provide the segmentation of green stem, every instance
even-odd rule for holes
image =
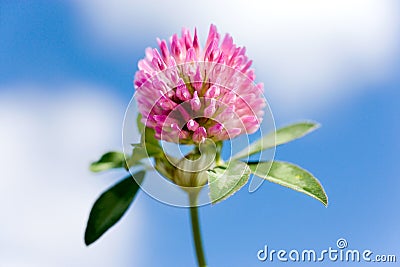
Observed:
[[[223,144],[223,143],[224,142],[220,141],[216,143],[216,161],[217,165],[221,165],[223,162],[221,158],[221,152]]]
[[[200,267],[207,267],[203,248],[201,235],[200,228],[199,217],[197,203],[197,194],[189,193],[190,199],[190,213],[191,217],[192,231],[194,242],[196,253],[198,265]]]

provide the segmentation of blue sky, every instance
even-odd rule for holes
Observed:
[[[400,80],[399,33],[400,10],[396,1],[338,1],[334,7],[308,0],[301,6],[289,1],[284,4],[270,1],[258,6],[244,7],[232,1],[230,8],[217,3],[210,11],[211,2],[193,3],[186,7],[203,15],[177,14],[180,3],[171,4],[169,13],[158,1],[109,4],[105,1],[58,2],[40,1],[0,1],[0,147],[4,153],[0,158],[0,200],[4,215],[0,231],[0,266],[151,266],[195,266],[187,210],[164,205],[141,192],[122,221],[89,249],[83,245],[83,233],[90,207],[98,195],[125,174],[120,170],[101,175],[92,175],[86,167],[106,150],[121,149],[121,128],[124,112],[133,94],[132,81],[138,59],[143,57],[146,46],[154,46],[156,37],[166,38],[183,26],[198,27],[203,39],[210,23],[215,23],[221,32],[228,32],[241,44],[246,45],[255,65],[257,80],[266,83],[266,92],[278,126],[303,119],[311,119],[322,123],[322,128],[306,137],[277,149],[276,159],[294,162],[309,170],[319,178],[328,193],[330,203],[328,209],[309,197],[266,181],[259,190],[251,194],[244,190],[219,205],[202,207],[201,212],[203,237],[210,266],[261,266],[271,264],[258,262],[256,252],[266,244],[275,249],[324,249],[335,244],[338,238],[345,237],[353,249],[370,249],[377,253],[400,255],[398,237],[400,233],[397,205],[399,201],[398,156],[399,109],[398,105]],[[323,266],[341,266],[346,264],[325,262]],[[311,266],[293,262],[292,266]]]

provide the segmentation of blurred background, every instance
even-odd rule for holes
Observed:
[[[322,128],[309,136],[277,149],[276,158],[297,163],[318,177],[326,189],[330,203],[327,209],[311,198],[277,185],[265,182],[259,190],[251,194],[245,188],[228,200],[213,207],[207,206],[201,209],[203,237],[210,266],[247,266],[280,265],[310,266],[310,263],[258,262],[256,253],[266,245],[273,249],[325,249],[336,246],[336,239],[346,238],[351,249],[369,249],[378,254],[395,254],[400,261],[399,170],[399,141],[400,31],[400,3],[395,0],[348,0],[326,1],[309,0],[259,1],[97,1],[0,1],[0,266],[195,266],[188,210],[165,205],[140,192],[131,208],[121,221],[92,246],[85,247],[83,240],[85,226],[91,206],[100,193],[120,179],[126,173],[117,170],[95,176],[89,172],[88,165],[106,151],[122,149],[121,136],[124,112],[134,92],[132,83],[138,60],[143,57],[146,46],[157,46],[156,37],[167,38],[182,27],[197,28],[203,44],[210,24],[215,23],[222,34],[229,32],[237,44],[246,46],[249,56],[253,59],[258,81],[265,83],[266,93],[278,126],[305,119],[312,119],[322,123]],[[317,265],[342,267],[345,263],[324,262]]]

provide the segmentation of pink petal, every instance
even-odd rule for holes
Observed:
[[[250,60],[242,67],[241,71],[244,73],[249,69],[252,64],[252,60]]]
[[[208,118],[212,118],[213,116],[216,111],[216,101],[214,99],[210,99],[210,103],[204,110],[204,117]]]
[[[221,47],[222,50],[227,52],[231,50],[233,48],[234,48],[233,42],[233,38],[228,34],[226,34],[222,42]]]
[[[195,28],[194,32],[193,47],[194,48],[197,55],[199,54],[199,48],[200,50],[199,42],[197,34],[197,29]]]
[[[239,128],[232,128],[227,130],[227,134],[230,140],[231,139],[232,139],[240,134],[242,130]]]
[[[169,52],[166,41],[164,40],[162,40],[159,45],[161,52],[162,57],[166,63],[167,61],[168,63],[168,59],[170,55]]]
[[[197,93],[197,91],[195,91],[193,95],[193,97],[190,101],[191,107],[193,111],[198,111],[201,107],[201,103]]]
[[[201,76],[200,71],[200,67],[197,67],[196,73],[192,82],[194,87],[197,92],[199,92],[201,89],[203,85],[202,77]]]
[[[210,26],[209,33],[205,46],[206,47],[208,47],[214,39],[219,39],[219,35],[218,33],[215,25],[211,24]]]
[[[212,41],[206,49],[205,55],[204,56],[204,60],[207,61],[213,61],[218,58],[218,57],[220,53],[218,46],[218,39],[214,38]]]
[[[191,119],[187,122],[187,128],[191,131],[196,131],[198,129],[199,125],[195,120]]]
[[[222,124],[220,123],[216,123],[215,125],[211,126],[208,130],[208,131],[211,136],[215,136],[220,137],[223,133],[224,128]]]
[[[177,35],[175,33],[172,38],[171,46],[171,50],[172,54],[175,58],[176,60],[180,61],[180,59],[182,52],[182,48]]]
[[[205,96],[205,97],[210,98],[215,98],[219,96],[220,94],[220,88],[218,86],[214,85],[213,85],[206,91]]]
[[[171,123],[170,126],[170,131],[173,132],[179,132],[181,130],[177,123]]]
[[[167,118],[167,116],[165,115],[153,115],[153,119],[156,120],[154,121],[160,124],[164,123]]]
[[[181,78],[178,82],[177,88],[176,91],[176,96],[183,101],[185,101],[191,99],[191,96],[189,91],[186,85],[182,79]]]
[[[192,138],[195,143],[199,143],[204,141],[207,137],[207,133],[205,128],[203,127],[199,127],[193,134]]]
[[[256,131],[260,126],[260,122],[256,116],[248,115],[249,116],[244,116],[241,118],[242,122],[243,123],[247,133],[252,133]]]
[[[183,28],[182,31],[182,38],[184,41],[185,48],[188,49],[192,47],[192,44],[190,32],[187,28]]]
[[[235,115],[235,106],[230,106],[227,108],[217,116],[219,121],[220,121],[224,122],[233,119]]]
[[[157,49],[153,49],[153,56],[152,63],[154,68],[162,71],[163,70],[166,68],[166,65],[162,58]]]
[[[196,56],[194,48],[189,48],[186,55],[186,61],[185,59],[186,64],[188,62],[194,62],[196,60]]]
[[[237,97],[235,93],[233,92],[230,92],[226,93],[222,99],[223,102],[227,104],[232,104],[236,102]]]
[[[170,99],[164,96],[162,96],[158,101],[157,103],[162,109],[167,110],[171,110],[173,109],[178,105]]]
[[[262,94],[264,91],[264,84],[262,83],[258,83],[256,86],[257,89],[259,94]]]
[[[186,111],[185,107],[183,107],[187,105],[181,104],[176,107],[177,111],[179,111],[179,113],[183,118],[185,122],[189,120],[190,120],[190,115],[187,110]]]

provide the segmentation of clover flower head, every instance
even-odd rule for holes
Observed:
[[[134,83],[139,111],[142,115],[142,121],[146,126],[155,129],[155,138],[171,142],[189,144],[199,144],[208,138],[214,141],[220,141],[233,138],[241,134],[252,134],[260,127],[266,102],[263,96],[263,83],[255,84],[255,78],[254,71],[250,68],[252,63],[246,55],[246,49],[235,45],[231,36],[226,34],[222,41],[215,26],[211,25],[205,45],[201,46],[195,28],[193,38],[189,29],[183,28],[181,38],[175,33],[170,39],[168,45],[166,40],[158,40],[159,49],[146,48],[146,58],[139,61],[138,65],[139,69],[135,75]]]

